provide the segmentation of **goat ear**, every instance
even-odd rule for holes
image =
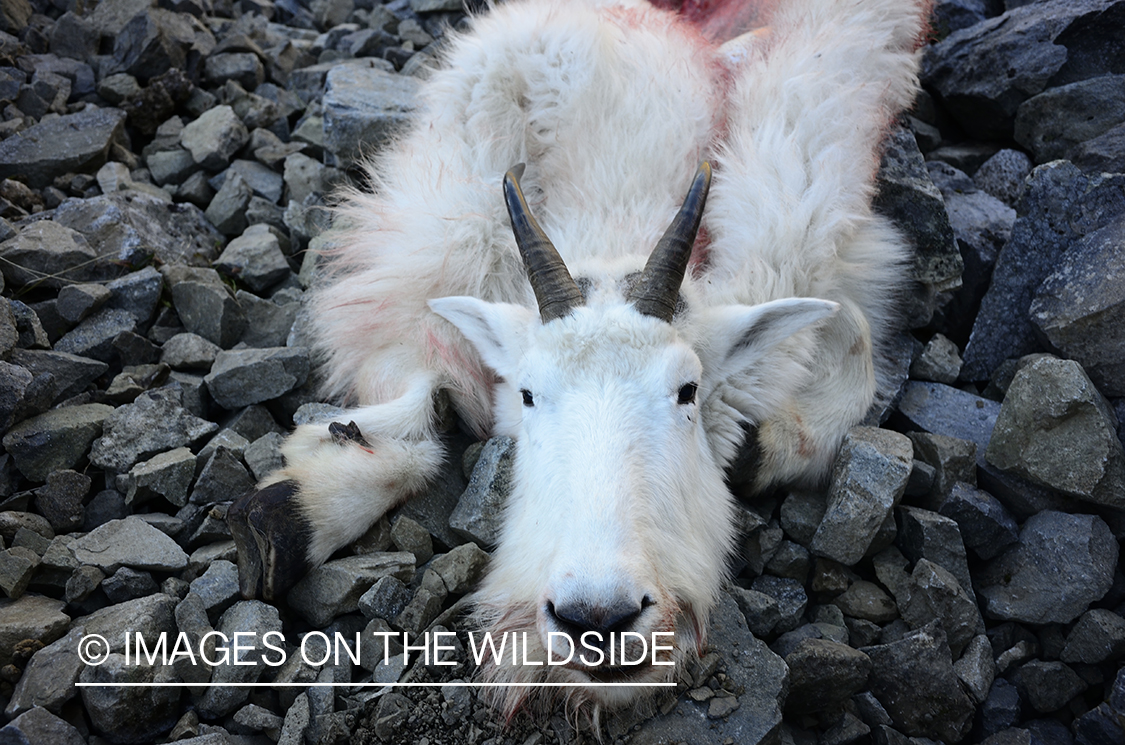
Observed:
[[[707,326],[708,347],[700,354],[714,379],[721,380],[767,362],[773,349],[804,328],[837,313],[840,304],[831,301],[809,298],[787,298],[753,306],[723,306],[706,311],[704,322]]]
[[[505,378],[510,378],[515,372],[524,351],[524,343],[529,330],[537,317],[534,311],[520,305],[501,303],[491,303],[467,296],[432,299],[427,303],[432,311],[452,323],[476,349],[485,363]]]

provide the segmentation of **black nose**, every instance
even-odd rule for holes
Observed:
[[[601,637],[589,637],[586,644],[603,648],[609,643],[610,635],[632,630],[646,607],[652,604],[646,597],[642,603],[623,598],[607,604],[603,604],[580,600],[557,605],[550,601],[546,604],[547,616],[552,620],[559,630],[567,634],[576,645],[584,633],[595,632]]]

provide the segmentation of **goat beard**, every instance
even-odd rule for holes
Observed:
[[[522,711],[536,721],[547,721],[561,698],[567,720],[577,727],[584,723],[593,733],[600,733],[601,718],[608,712],[629,706],[650,708],[654,695],[674,689],[645,686],[591,687],[579,686],[552,687],[542,685],[548,683],[594,683],[590,675],[563,665],[533,665],[513,664],[510,651],[496,657],[487,651],[476,674],[478,682],[507,684],[500,686],[485,686],[480,689],[480,697],[498,711],[509,724]],[[642,684],[691,681],[685,666],[701,655],[705,646],[705,621],[689,607],[678,606],[669,609],[649,632],[674,631],[671,665],[645,665],[641,673],[624,681]],[[506,633],[525,641],[528,647],[522,653],[528,661],[546,661],[547,655],[537,623],[536,607],[532,604],[499,607],[478,603],[470,624],[495,639],[503,639]]]

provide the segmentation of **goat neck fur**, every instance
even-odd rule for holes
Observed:
[[[333,443],[325,425],[301,426],[284,446],[289,465],[278,477],[297,480],[301,508],[314,528],[309,560],[320,563],[436,472],[444,455],[434,432],[432,397],[446,390],[461,418],[477,435],[508,434],[517,438],[517,481],[489,576],[480,592],[481,616],[497,630],[543,631],[545,591],[552,603],[579,583],[610,592],[656,601],[638,627],[676,631],[677,655],[695,650],[724,577],[723,562],[733,541],[732,506],[721,476],[743,442],[745,422],[757,427],[762,460],[756,486],[822,481],[847,429],[863,417],[876,393],[878,349],[888,333],[905,257],[903,240],[869,207],[883,131],[916,94],[916,50],[930,5],[922,0],[800,0],[763,10],[769,29],[721,44],[667,11],[632,2],[515,1],[492,9],[452,42],[442,66],[425,84],[417,124],[367,168],[374,193],[351,192],[341,208],[328,280],[313,294],[313,336],[326,362],[327,392],[357,406],[352,413],[370,448]],[[626,303],[631,283],[679,207],[699,163],[706,158],[715,167],[710,197],[673,323],[642,316]],[[521,161],[528,165],[521,181],[528,203],[586,296],[586,303],[566,317],[541,325],[501,197],[502,174]],[[507,680],[589,680],[570,668],[511,669],[499,661],[491,674]],[[630,688],[574,694],[615,705],[636,695]],[[688,382],[699,384],[689,410],[676,404],[676,390]],[[543,395],[532,413],[520,399],[523,387]],[[602,502],[579,498],[583,490],[599,492]],[[582,553],[598,569],[580,570]]]

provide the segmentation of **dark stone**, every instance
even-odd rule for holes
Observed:
[[[55,178],[64,174],[77,172],[92,173],[105,164],[111,145],[122,135],[125,113],[117,109],[103,108],[89,108],[83,111],[44,121],[0,142],[0,178],[18,176],[34,188],[42,188],[50,185]]]
[[[969,343],[964,352],[961,375],[963,380],[980,381],[988,379],[995,368],[1006,359],[1044,350],[1036,335],[1029,314],[1034,292],[1058,266],[1065,252],[1080,238],[1106,225],[1125,210],[1125,175],[1100,175],[1088,177],[1070,163],[1051,163],[1036,168],[1030,177],[1010,239],[999,254],[990,286],[982,301]]]
[[[822,639],[807,639],[802,641],[784,658],[789,669],[790,687],[785,706],[787,712],[798,714],[832,710],[866,687],[872,664],[869,656],[846,645]]]
[[[1118,545],[1105,522],[1094,515],[1074,515],[1052,511],[1045,511],[1028,519],[1021,530],[1018,544],[998,559],[983,567],[978,574],[976,586],[986,615],[995,618],[1033,623],[1068,623],[1082,614],[1090,604],[1102,598],[1110,588],[1118,556]]]
[[[1012,516],[995,497],[969,484],[957,482],[953,486],[948,498],[942,503],[939,513],[956,521],[966,547],[983,559],[995,558],[1018,541],[1018,527]]]
[[[900,530],[896,542],[904,555],[912,561],[927,559],[949,572],[972,598],[973,585],[969,573],[966,554],[957,523],[932,511],[909,507],[899,507]]]
[[[84,521],[84,511],[82,503],[91,488],[92,481],[89,476],[69,470],[57,470],[48,475],[46,484],[35,491],[35,507],[37,512],[47,518],[53,529],[60,533],[81,529]]]
[[[934,622],[905,636],[900,641],[861,649],[871,658],[872,666],[869,689],[883,706],[894,722],[896,728],[911,736],[939,739],[949,742],[958,742],[969,732],[975,707],[962,689],[954,671],[945,635],[938,623]]]
[[[1042,713],[1054,712],[1066,705],[1072,699],[1083,692],[1089,686],[1064,662],[1032,660],[1019,668],[1013,677],[1013,681],[1021,693],[1021,697],[1037,712]]]
[[[926,289],[910,293],[911,303],[906,311],[908,327],[925,326],[933,314],[935,294],[959,287],[963,264],[940,192],[931,180],[912,133],[899,127],[884,140],[884,154],[876,184],[877,190],[873,205],[877,212],[893,220],[903,232],[914,249],[914,262],[910,279]]]
[[[1125,60],[1117,33],[1125,21],[1125,6],[1113,0],[1065,0],[1029,4],[952,34],[928,49],[923,59],[922,81],[937,93],[945,107],[970,136],[983,140],[1002,140],[1011,136],[1017,109],[1025,100],[1051,87],[1110,73],[1124,72]]]
[[[1125,284],[1125,215],[1086,236],[1069,247],[1036,292],[1029,310],[1032,323],[1063,355],[1078,362],[1104,395],[1112,397],[1125,396],[1125,363],[1117,351],[1125,346],[1125,294],[1120,290]]]
[[[1003,678],[997,678],[994,682],[986,699],[981,706],[980,718],[982,734],[989,736],[1014,725],[1019,721],[1021,709],[1021,702],[1019,693],[1016,687]]]
[[[1101,135],[1125,120],[1125,75],[1107,75],[1049,89],[1025,101],[1018,109],[1014,127],[1014,139],[1034,154],[1037,164],[1067,158],[1078,145]]]

